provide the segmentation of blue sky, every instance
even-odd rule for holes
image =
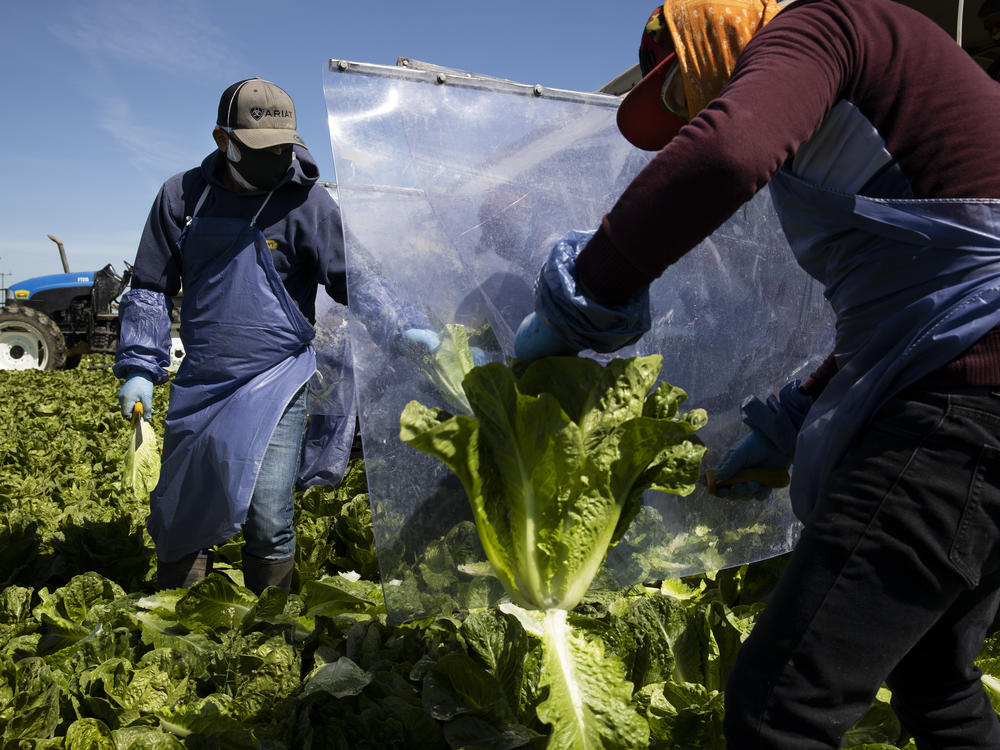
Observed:
[[[296,102],[299,130],[319,164],[323,178],[333,179],[333,160],[323,101],[322,71],[330,58],[391,65],[401,56],[527,83],[584,91],[596,90],[635,63],[641,28],[656,0],[512,0],[496,3],[437,0],[414,2],[342,0],[220,3],[195,0],[58,0],[4,4],[0,51],[6,92],[0,142],[0,272],[5,285],[25,278],[63,271],[50,233],[64,242],[72,271],[95,270],[111,262],[119,272],[134,259],[136,245],[154,195],[165,178],[196,165],[214,146],[211,137],[219,96],[231,82],[257,75],[283,86]]]

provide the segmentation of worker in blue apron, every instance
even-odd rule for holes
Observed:
[[[295,561],[294,486],[319,481],[336,484],[342,475],[355,431],[353,387],[346,345],[324,354],[324,376],[343,390],[349,419],[329,419],[325,413],[315,418],[306,465],[313,479],[302,477],[304,440],[308,424],[308,384],[318,369],[313,347],[316,291],[321,284],[336,302],[347,303],[343,235],[338,206],[318,180],[317,168],[296,130],[294,106],[286,91],[260,78],[236,82],[222,94],[214,137],[218,148],[199,167],[169,179],[161,189],[147,221],[134,266],[132,289],[123,296],[119,312],[121,332],[114,372],[126,381],[118,394],[123,416],[131,416],[137,401],[150,419],[154,384],[166,383],[172,301],[183,290],[179,327],[185,355],[170,387],[159,482],[151,494],[147,527],[156,547],[159,588],[188,587],[211,571],[213,547],[243,531],[242,569],[246,586],[258,594],[269,585],[290,589]],[[360,303],[385,314],[384,340],[400,352],[415,341],[433,349],[435,336],[425,316],[400,304],[378,284]]]
[[[749,432],[722,455],[715,480],[722,483],[746,467],[792,467],[791,501],[804,528],[778,583],[740,651],[726,686],[724,730],[727,748],[836,749],[885,684],[898,719],[919,747],[1000,748],[1000,724],[974,665],[1000,606],[1000,156],[995,135],[1000,116],[1000,86],[930,18],[888,0],[670,0],[652,11],[639,48],[643,77],[618,109],[619,129],[636,147],[658,152],[593,232],[569,234],[553,249],[538,278],[534,312],[520,324],[514,353],[525,360],[592,349],[608,352],[638,339],[648,328],[648,285],[767,183],[785,235],[801,267],[821,283],[836,316],[835,350],[804,382],[794,381],[763,400],[748,398],[741,408]],[[740,482],[725,492],[748,503],[768,490],[752,482]]]

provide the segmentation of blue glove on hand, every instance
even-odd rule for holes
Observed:
[[[556,329],[545,323],[543,319],[534,312],[524,318],[516,333],[514,345],[515,358],[531,361],[549,356],[574,355],[578,352]]]
[[[727,450],[716,469],[715,482],[723,482],[730,479],[743,469],[750,468],[788,468],[793,460],[783,453],[769,440],[756,430],[752,430],[749,434],[743,437]],[[746,498],[754,497],[763,501],[770,493],[770,488],[754,481],[717,488],[715,494],[720,497]]]
[[[131,420],[136,402],[141,403],[143,411],[143,418],[148,421],[152,420],[153,406],[152,408],[153,385],[152,379],[148,374],[138,373],[128,377],[118,393],[118,397],[122,413],[126,420]]]
[[[430,329],[416,328],[406,329],[402,334],[402,338],[408,350],[419,355],[432,354],[440,347],[440,339],[436,332]]]

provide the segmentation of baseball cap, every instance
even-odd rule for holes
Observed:
[[[677,62],[673,43],[664,15],[663,6],[658,6],[651,14],[642,34],[639,52],[639,61],[642,78],[624,98],[617,112],[617,123],[620,131],[632,144],[641,149],[651,151],[659,151],[673,138],[685,123],[685,119],[669,111],[664,104],[662,98],[663,87],[667,77]]]
[[[251,78],[234,83],[223,92],[219,105],[217,124],[251,149],[258,149],[287,144],[295,144],[305,147],[305,143],[296,130],[296,118],[294,105],[290,96],[277,85],[259,78]]]

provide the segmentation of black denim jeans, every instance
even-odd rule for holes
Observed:
[[[973,664],[1000,605],[1000,393],[1000,389],[973,388],[943,392],[910,388],[882,407],[830,480],[752,634],[743,645],[727,686],[725,728],[728,749],[808,750],[840,747],[842,736],[867,709],[884,682],[893,692],[892,706],[921,749],[1000,749],[1000,726]]]

